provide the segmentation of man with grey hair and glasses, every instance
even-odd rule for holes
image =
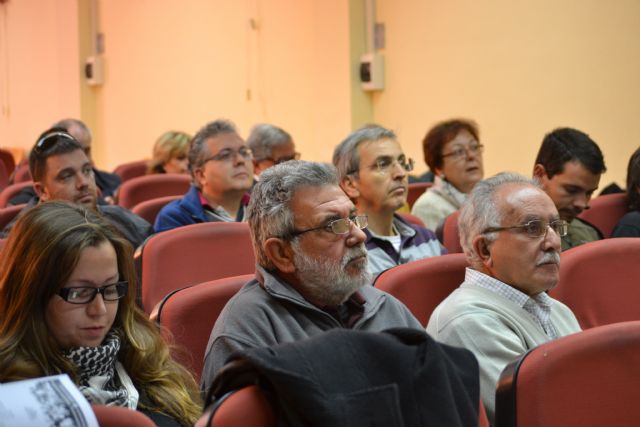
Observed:
[[[506,365],[530,349],[553,339],[580,331],[577,320],[569,308],[545,294],[558,283],[561,245],[560,238],[567,234],[567,222],[561,219],[552,200],[534,181],[515,174],[503,173],[477,183],[463,206],[459,218],[460,241],[470,266],[466,271],[464,282],[433,311],[426,329],[437,341],[471,350],[479,361],[481,394],[489,420],[493,425],[495,391],[500,374]]]
[[[371,277],[367,270],[368,255],[364,245],[367,217],[358,214],[355,207],[339,186],[335,169],[332,165],[302,161],[290,161],[267,169],[254,187],[247,215],[257,262],[256,277],[242,288],[226,305],[215,324],[206,350],[202,381],[203,390],[209,389],[214,377],[234,351],[301,340],[335,328],[344,328],[366,331],[380,331],[395,327],[423,328],[403,304],[390,295],[370,286]]]
[[[406,221],[395,212],[406,204],[408,189],[408,174],[413,168],[413,160],[406,157],[393,131],[376,125],[369,125],[353,132],[334,149],[333,162],[339,173],[340,185],[345,192],[355,203],[359,214],[368,216],[368,228],[365,232],[367,236],[365,244],[369,253],[369,271],[375,276],[389,268],[412,261],[439,255],[447,252],[432,231]]]
[[[294,143],[291,135],[279,127],[269,124],[259,124],[254,126],[247,140],[247,144],[253,153],[254,172],[257,180],[262,172],[268,168],[280,163],[290,160],[298,160],[300,157],[300,153],[296,152]]]
[[[207,124],[196,134],[191,142],[188,157],[193,183],[190,189],[181,199],[173,201],[161,209],[156,219],[154,227],[157,232],[164,231],[186,225],[198,223],[219,221],[230,222],[243,220],[246,205],[249,197],[248,192],[253,184],[253,158],[251,150],[238,134],[234,125],[226,120],[217,120]]]

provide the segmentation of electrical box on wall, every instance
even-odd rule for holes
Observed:
[[[102,85],[104,82],[104,65],[103,58],[97,55],[88,57],[85,64],[84,74],[88,84],[92,86]]]
[[[384,61],[382,55],[373,53],[361,55],[360,68],[359,72],[361,83],[363,90],[367,91],[384,90]]]

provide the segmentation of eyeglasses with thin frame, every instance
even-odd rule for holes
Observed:
[[[245,160],[250,160],[254,157],[252,151],[249,147],[241,146],[238,150],[234,150],[229,148],[225,148],[216,154],[206,159],[201,163],[204,164],[210,161],[215,161],[230,162],[234,160],[238,154]]]
[[[497,227],[490,227],[484,230],[482,234],[506,230],[519,229],[531,238],[535,238],[546,237],[549,228],[551,228],[558,236],[563,237],[567,235],[568,231],[568,222],[564,220],[559,219],[551,222],[550,223],[542,220],[532,220],[527,223],[513,226]]]
[[[415,162],[410,158],[406,158],[403,154],[396,159],[391,156],[381,156],[377,158],[374,164],[370,166],[371,169],[376,171],[381,174],[385,174],[390,173],[392,169],[395,165],[399,165],[404,171],[409,172],[413,170]],[[350,172],[349,174],[357,172],[355,170]]]
[[[87,304],[92,302],[98,294],[101,294],[104,301],[116,301],[122,298],[127,294],[128,288],[128,281],[122,281],[101,287],[69,287],[63,288],[58,291],[58,295],[67,302],[73,304]]]
[[[274,159],[270,157],[264,158],[263,160],[272,162],[275,165],[288,161],[293,160],[298,160],[301,158],[301,154],[297,152],[296,152],[292,154],[294,155],[281,157],[277,159]]]
[[[473,144],[466,146],[461,146],[450,152],[442,155],[442,159],[449,157],[454,161],[458,161],[466,158],[468,154],[477,155],[482,154],[484,147],[484,145],[477,143]]]
[[[59,138],[63,138],[68,140],[78,142],[71,135],[65,132],[61,131],[56,131],[49,133],[38,140],[34,146],[33,151],[39,154],[47,151],[53,147],[59,140]]]
[[[304,230],[293,230],[284,237],[290,239],[308,232],[322,230],[333,233],[337,235],[343,235],[348,234],[351,230],[351,224],[355,225],[359,229],[363,229],[367,227],[368,223],[368,217],[365,215],[358,215],[334,220],[320,226]]]

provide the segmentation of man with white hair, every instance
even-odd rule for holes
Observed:
[[[567,306],[549,297],[546,292],[557,284],[559,276],[561,237],[567,234],[567,222],[561,219],[552,200],[534,181],[514,174],[503,173],[477,183],[461,210],[459,225],[461,244],[471,267],[466,269],[465,281],[436,308],[427,324],[427,332],[440,342],[468,349],[474,353],[479,362],[481,395],[489,420],[493,425],[496,384],[505,366],[530,349],[553,339],[580,331],[576,318]]]
[[[210,388],[213,378],[234,351],[267,346],[304,339],[334,328],[343,328],[376,332],[395,327],[423,328],[404,305],[393,297],[371,286],[371,277],[367,270],[368,258],[364,243],[366,237],[362,229],[367,226],[367,218],[357,214],[355,206],[339,186],[335,168],[327,164],[299,161],[290,161],[270,168],[264,172],[253,190],[247,214],[258,266],[255,279],[246,284],[227,304],[215,324],[206,351],[202,382],[203,390]]]

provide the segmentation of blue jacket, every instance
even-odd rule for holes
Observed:
[[[205,211],[200,201],[200,192],[197,187],[192,185],[187,193],[180,199],[171,202],[162,208],[156,218],[154,228],[156,232],[160,232],[187,225],[215,221]],[[236,221],[241,221],[244,216],[244,199],[240,209]],[[221,216],[220,221],[225,221]]]

